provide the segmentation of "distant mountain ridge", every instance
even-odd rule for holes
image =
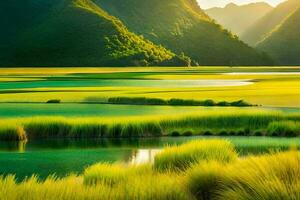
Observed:
[[[287,19],[300,5],[300,0],[287,0],[280,4],[275,8],[259,20],[248,29],[242,34],[241,35],[241,39],[247,43],[253,46],[254,46],[261,41],[266,37],[278,26],[283,23],[283,21]]]
[[[257,48],[270,54],[279,64],[284,65],[300,65],[300,5],[299,8],[294,12],[275,29],[263,40],[259,44],[258,42]]]
[[[233,3],[230,3],[223,8],[216,7],[205,10],[205,11],[208,15],[226,28],[231,31],[235,34],[240,35],[253,24],[259,19],[265,15],[273,9],[273,7],[266,3],[262,2],[257,2],[259,3],[253,3],[244,5],[240,5],[240,6]]]

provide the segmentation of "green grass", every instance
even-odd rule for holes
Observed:
[[[178,136],[192,133],[194,135],[221,135],[219,136],[236,135],[246,136],[257,135],[262,136],[267,135],[272,123],[290,121],[292,123],[286,123],[286,126],[293,126],[290,128],[294,129],[294,123],[299,123],[300,117],[298,114],[284,114],[280,112],[263,111],[257,110],[233,112],[233,114],[230,110],[221,112],[217,111],[197,112],[192,114],[179,116],[167,115],[144,117],[104,118],[74,118],[52,117],[25,118],[13,119],[6,119],[2,121],[2,126],[4,130],[0,136],[0,138],[7,139],[7,134],[11,134],[11,138],[18,138],[19,132],[15,131],[5,130],[6,126],[12,127],[16,130],[24,130],[27,139],[68,138],[123,138],[146,137],[155,137],[171,135],[175,131],[179,132]],[[284,132],[277,136],[291,136],[289,132]],[[299,132],[295,131],[293,136],[297,136]]]
[[[216,161],[222,163],[234,162],[237,158],[237,154],[233,146],[230,142],[226,141],[214,140],[208,141],[195,141],[179,146],[175,146],[166,148],[160,153],[155,157],[154,166],[157,170],[164,171],[169,171],[167,170],[176,171],[185,170],[192,166],[193,164],[200,163],[207,161]]]

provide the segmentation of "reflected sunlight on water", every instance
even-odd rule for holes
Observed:
[[[138,149],[140,150],[135,150],[132,155],[128,163],[131,164],[136,164],[153,163],[154,161],[154,159],[155,155],[161,151],[160,149]]]

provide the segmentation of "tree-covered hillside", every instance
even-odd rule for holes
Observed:
[[[300,6],[300,0],[287,0],[280,4],[275,8],[259,20],[248,29],[242,34],[241,35],[241,39],[247,43],[253,46],[254,46],[266,37],[267,37],[270,32],[278,26],[289,16]]]
[[[258,20],[269,12],[274,8],[268,4],[263,2],[258,2],[260,3],[254,3],[243,5],[240,6],[233,3],[228,4],[228,5],[223,8],[215,7],[216,8],[211,8],[205,11],[210,17],[214,19],[223,26],[234,33],[238,35],[242,33]]]
[[[131,32],[116,18],[108,14],[95,4],[89,0],[11,0],[7,1],[1,1],[0,5],[1,9],[0,17],[5,20],[1,21],[1,25],[4,29],[1,34],[1,41],[2,45],[0,51],[3,59],[0,62],[0,66],[118,66],[141,65],[185,65],[185,63],[174,54],[162,47],[154,44]]]
[[[257,48],[267,52],[274,58],[282,65],[300,65],[300,38],[299,40],[300,34],[300,6],[299,9],[296,11],[287,19],[276,29],[266,38],[260,43],[258,44]]]
[[[270,59],[266,56],[259,53],[239,40],[238,38],[217,24],[202,11],[195,0],[92,0],[98,5],[108,12],[108,13],[117,17],[129,28],[129,30],[141,35],[157,44],[161,44],[178,54],[184,53],[201,65],[267,65],[271,63]]]

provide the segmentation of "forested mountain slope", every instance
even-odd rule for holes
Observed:
[[[178,54],[184,53],[189,56],[200,65],[267,65],[271,63],[270,59],[266,56],[259,53],[242,42],[237,37],[233,35],[216,23],[202,11],[195,0],[149,0],[145,1],[137,0],[92,0],[98,5],[108,12],[108,13],[117,17],[129,28],[129,30],[141,35],[157,44],[162,45],[174,52]]]
[[[0,61],[0,66],[119,66],[142,65],[162,65],[166,64],[175,65],[185,65],[176,55],[167,50],[163,47],[155,45],[151,42],[142,38],[131,32],[116,18],[110,15],[90,0],[10,0],[8,1],[1,1],[0,5],[1,9],[0,17],[4,20],[1,24],[5,31],[1,31],[1,41],[2,45],[0,49],[2,57]]]

